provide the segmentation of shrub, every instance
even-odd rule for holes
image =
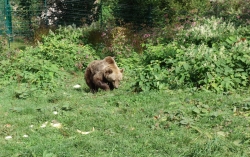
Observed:
[[[63,78],[63,72],[59,69],[58,65],[54,64],[48,60],[43,59],[33,55],[34,53],[38,52],[37,49],[31,48],[29,48],[24,51],[21,51],[15,56],[10,57],[8,60],[1,60],[2,77],[2,81],[5,80],[11,81],[9,82],[15,81],[20,84],[26,83],[29,87],[33,87],[38,89],[42,89],[52,91],[60,84],[58,80],[59,78]]]
[[[167,87],[167,81],[168,71],[160,66],[161,62],[156,60],[153,61],[151,61],[151,63],[145,66],[136,67],[138,68],[136,69],[135,70],[135,76],[133,84],[132,82],[133,90],[137,92],[143,91],[156,90],[160,90]]]
[[[46,35],[43,39],[43,43],[38,44],[38,52],[36,52],[40,57],[50,61],[55,64],[56,64],[60,67],[62,67],[67,70],[80,70],[84,67],[86,67],[89,62],[94,59],[98,58],[99,57],[95,56],[95,51],[91,46],[87,45],[82,45],[84,44],[82,40],[83,36],[83,29],[79,28],[75,28],[74,26],[70,26],[66,27],[62,27],[58,29],[55,33],[51,31],[47,37]]]
[[[250,68],[248,67],[249,63],[246,59],[240,59],[244,61],[239,62],[238,58],[242,58],[243,54],[246,58],[249,58],[249,47],[247,43],[243,43],[234,47],[229,51],[222,46],[219,49],[215,48],[210,48],[205,45],[201,45],[197,46],[193,45],[187,48],[185,48],[176,55],[175,61],[173,65],[175,78],[179,84],[188,84],[192,87],[204,88],[206,89],[218,91],[225,91],[235,89],[242,86],[247,86],[249,83],[248,77]]]
[[[135,79],[134,86],[137,91],[141,91],[153,89],[161,89],[166,87],[171,88],[175,88],[192,87],[220,92],[225,91],[233,90],[241,87],[245,87],[249,85],[250,63],[249,59],[250,55],[249,37],[249,27],[241,27],[235,28],[231,23],[219,22],[220,19],[211,18],[202,22],[192,28],[185,30],[183,30],[179,33],[174,41],[168,44],[164,43],[160,43],[156,45],[151,44],[147,44],[143,59],[145,66],[137,71],[138,76]]]
[[[141,36],[137,33],[133,32],[131,29],[124,27],[113,27],[115,28],[110,28],[102,31],[101,38],[102,40],[100,44],[99,43],[102,52],[104,53],[102,54],[120,57],[129,57],[134,54],[132,53],[135,51],[140,52],[141,50],[141,41],[142,43]]]
[[[4,44],[1,38],[0,40],[0,53],[4,52],[3,51],[3,46]]]
[[[68,26],[59,28],[55,33],[51,31],[48,35],[43,37],[43,41],[35,47],[29,47],[24,50],[7,52],[7,53],[2,55],[5,59],[0,59],[1,77],[1,82],[8,81],[15,81],[21,84],[27,84],[24,86],[27,86],[48,91],[53,91],[59,86],[63,85],[61,80],[65,78],[67,70],[68,71],[82,70],[91,61],[98,58],[95,54],[95,50],[88,45],[82,45],[82,39],[83,29]]]
[[[194,87],[201,89],[205,89],[215,91],[217,92],[233,90],[241,87],[245,87],[249,85],[250,61],[250,48],[248,42],[240,42],[234,46],[229,50],[222,46],[219,48],[213,47],[211,48],[203,44],[201,45],[192,45],[187,48],[183,47],[180,49],[176,49],[176,55],[173,57],[168,57],[161,61],[157,60],[152,60],[150,64],[138,69],[136,78],[134,83],[136,91],[145,91],[153,89],[173,88]]]
[[[0,35],[0,53],[2,54],[4,51],[7,44],[7,42],[3,36],[1,37]]]
[[[148,64],[153,60],[157,60],[162,61],[166,59],[167,58],[171,58],[175,57],[177,48],[175,42],[170,43],[172,44],[162,44],[154,45],[150,43],[148,44],[143,45],[146,47],[147,47],[143,54],[143,62],[144,64]]]
[[[227,37],[233,35],[237,33],[237,31],[233,24],[229,22],[230,23],[225,22],[220,18],[210,17],[212,18],[208,18],[198,19],[196,21],[192,22],[191,27],[188,29],[184,29],[184,26],[179,32],[176,36],[175,40],[179,42],[179,44],[183,45],[184,46],[189,46],[190,44],[194,44],[198,45],[204,43],[210,47],[212,47],[212,44],[215,43],[225,40]]]
[[[250,0],[235,0],[227,1],[222,0],[218,1],[215,1],[211,2],[211,6],[209,11],[205,14],[209,15],[213,15],[217,17],[222,17],[227,21],[235,22],[233,23],[237,25],[237,26],[242,25],[249,25],[250,20],[249,20]]]

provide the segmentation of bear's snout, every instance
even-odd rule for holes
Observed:
[[[117,89],[119,86],[119,81],[117,81],[113,82],[114,89],[115,87]]]

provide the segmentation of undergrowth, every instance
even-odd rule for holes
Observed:
[[[146,49],[143,55],[141,68],[136,68],[138,74],[134,83],[134,87],[136,91],[157,90],[164,88],[176,89],[177,88],[195,88],[205,90],[211,90],[217,92],[229,91],[244,87],[248,87],[250,82],[249,77],[250,67],[249,57],[250,59],[249,27],[236,27],[231,23],[227,23],[220,19],[212,18],[210,19],[204,19],[195,21],[190,28],[181,30],[176,36],[174,42],[167,43],[159,37],[158,45],[152,42],[145,44]]]

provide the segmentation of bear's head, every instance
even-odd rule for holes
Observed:
[[[121,69],[117,68],[119,67],[115,68],[108,67],[105,69],[104,76],[108,82],[112,84],[114,88],[118,88],[119,86],[119,84],[122,79],[123,75],[123,71],[125,70]]]

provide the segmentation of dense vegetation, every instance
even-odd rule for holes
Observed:
[[[101,58],[108,55],[115,56],[121,67],[125,67],[127,71],[126,75],[130,78],[129,82],[136,92],[152,90],[188,88],[195,88],[199,90],[210,90],[218,92],[229,91],[249,86],[250,57],[249,36],[250,26],[240,26],[236,27],[233,22],[227,22],[220,18],[210,17],[212,18],[198,18],[190,24],[190,27],[177,26],[176,34],[171,40],[165,39],[164,32],[168,32],[163,27],[161,35],[155,35],[152,33],[145,33],[145,31],[134,34],[128,28],[118,27],[101,32],[93,27],[89,27],[77,28],[73,26],[62,27],[53,32],[52,31],[39,42],[37,46],[29,47],[24,50],[16,50],[2,51],[1,69],[1,84],[8,84],[13,81],[26,86],[30,89],[38,89],[54,91],[63,84],[63,79],[69,76],[65,73],[73,73],[79,71],[83,71],[90,61]]]
[[[242,0],[224,1],[209,1],[205,0],[193,1],[178,0],[174,1],[135,1],[111,0],[110,5],[103,5],[103,24],[100,28],[100,21],[80,27],[74,25],[64,26],[51,30],[41,27],[35,31],[40,35],[35,37],[36,44],[19,43],[16,38],[9,49],[5,36],[0,38],[0,115],[1,119],[0,128],[0,156],[42,156],[46,157],[55,156],[161,156],[249,156],[249,127],[250,41],[249,10],[248,5],[250,1]],[[100,92],[96,94],[91,94],[84,81],[83,74],[88,63],[95,59],[101,59],[108,55],[115,56],[119,67],[125,68],[124,78],[119,89],[109,92]],[[124,8],[119,8],[120,4],[129,6],[131,14],[140,14],[144,16],[151,5],[151,15],[155,19],[148,22],[148,18],[137,21],[121,13]],[[140,9],[134,11],[133,7],[140,4]],[[80,84],[81,88],[73,89],[75,84]],[[116,19],[122,19],[119,24]],[[102,3],[108,4],[108,0]]]

